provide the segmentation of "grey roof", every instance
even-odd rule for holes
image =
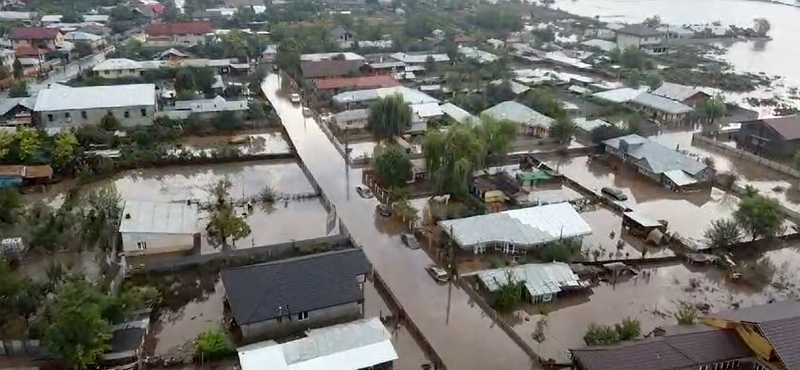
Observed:
[[[325,253],[225,270],[220,273],[234,317],[239,325],[254,323],[279,317],[363,300],[363,294],[355,277],[367,273],[370,267],[369,262],[361,249],[348,249],[348,250]]]
[[[189,110],[196,113],[207,113],[229,111],[245,111],[249,109],[248,102],[245,100],[237,100],[227,101],[222,96],[217,96],[212,99],[203,99],[179,101],[175,101],[175,110]]]
[[[800,318],[800,300],[791,300],[749,307],[709,314],[709,317],[738,322],[761,323],[776,320],[781,320],[789,318]]]
[[[509,243],[522,247],[532,247],[564,238],[569,238],[588,235],[592,233],[592,229],[569,203],[558,203],[547,205],[531,207],[458,219],[440,221],[439,224],[444,232],[448,234],[462,249],[470,249],[478,244]]]
[[[560,292],[565,288],[576,288],[580,287],[580,279],[572,270],[567,263],[553,262],[552,263],[532,264],[527,264],[511,267],[478,271],[477,276],[489,291],[495,291],[508,284],[508,277],[511,276],[515,282],[522,282],[532,297],[549,294],[556,294]]]
[[[709,329],[711,330],[702,330],[633,342],[615,346],[603,347],[590,347],[572,350],[573,357],[582,365],[585,370],[666,370],[690,368],[713,363],[752,357],[752,352],[742,341],[736,332],[732,330]]]
[[[597,39],[592,39],[580,43],[583,45],[600,49],[606,52],[608,52],[618,47],[617,46],[616,43],[607,40]]]
[[[663,82],[662,85],[653,91],[652,90],[652,94],[660,96],[674,100],[682,102],[694,96],[694,95],[703,93],[703,92],[695,88],[689,86],[673,83],[667,82]]]
[[[485,114],[495,119],[504,120],[509,120],[525,126],[532,126],[541,127],[547,129],[555,120],[542,114],[516,101],[505,101],[481,112],[481,116]]]
[[[353,110],[347,110],[334,114],[333,116],[338,125],[340,123],[355,120],[360,120],[367,119],[369,115],[369,109],[355,109]]]
[[[585,131],[589,132],[598,127],[611,125],[610,123],[603,120],[598,119],[590,120],[584,117],[578,117],[573,120],[576,126]]]
[[[142,344],[147,331],[145,328],[135,327],[129,327],[113,331],[113,336],[110,342],[111,348],[109,352],[114,353],[132,351],[140,348]]]
[[[396,68],[405,67],[406,63],[399,61],[394,61],[390,62],[386,62],[372,63],[369,65],[374,69],[383,69]]]
[[[447,54],[408,54],[400,52],[396,52],[398,53],[391,54],[390,57],[404,63],[419,64],[427,62],[428,58],[432,58],[434,62],[447,62],[451,60]]]
[[[38,14],[35,12],[31,12],[9,11],[0,11],[0,19],[5,20],[29,20],[34,18]]]
[[[119,232],[123,234],[129,233],[170,234],[193,234],[197,232],[198,209],[196,204],[189,205],[185,202],[180,202],[160,203],[144,201],[126,201],[123,210],[123,217],[120,224]]]
[[[10,111],[15,107],[19,105],[31,110],[33,110],[35,103],[35,98],[28,97],[24,98],[12,98],[0,99],[0,115],[4,115]]]
[[[628,25],[614,31],[617,33],[631,35],[642,37],[655,37],[664,35],[664,33],[652,28],[645,27],[640,25]]]
[[[648,216],[640,212],[634,211],[629,212],[625,212],[623,216],[630,218],[644,227],[657,227],[662,225],[660,223],[652,219]]]
[[[654,173],[659,174],[674,170],[681,170],[693,176],[704,170],[707,166],[693,158],[658,143],[635,134],[610,139],[602,142],[607,146],[620,150],[620,145],[623,141],[627,146],[627,154],[638,160],[637,164]]]
[[[646,88],[634,89],[625,87],[617,89],[604,91],[593,94],[593,96],[600,99],[617,103],[625,103],[630,101],[634,99],[640,95],[646,92]]]
[[[460,54],[467,58],[477,60],[480,64],[486,63],[490,63],[495,61],[500,58],[491,53],[483,51],[473,47],[459,46],[458,51]]]
[[[368,90],[361,90],[344,92],[333,96],[332,99],[335,103],[340,104],[366,102],[383,98],[396,94],[400,94],[406,103],[411,104],[434,103],[438,103],[439,100],[428,95],[421,91],[403,86],[390,87]]]
[[[477,119],[477,118],[465,110],[451,103],[447,103],[440,106],[441,109],[445,114],[453,119],[459,123],[466,124]]]
[[[635,97],[632,101],[637,104],[670,114],[682,114],[691,112],[694,109],[678,101],[670,99],[660,96],[645,92]]]
[[[531,89],[528,86],[521,84],[512,80],[507,81],[511,90],[514,94],[519,95]],[[499,79],[491,82],[494,85],[499,85],[503,83],[503,79]]]
[[[156,101],[154,84],[133,84],[127,85],[81,87],[66,89],[44,89],[39,92],[34,111],[52,111],[75,110],[141,106],[154,106]]]

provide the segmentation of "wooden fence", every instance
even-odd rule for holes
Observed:
[[[800,178],[800,171],[799,171],[792,167],[751,153],[732,147],[703,136],[696,132],[692,137],[692,144],[698,143],[698,142],[706,145],[716,150],[735,157],[744,159],[751,162],[768,167],[784,174],[795,177]]]

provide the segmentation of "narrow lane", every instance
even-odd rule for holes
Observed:
[[[462,290],[435,283],[424,271],[425,266],[432,262],[423,250],[408,250],[401,244],[399,237],[383,234],[377,227],[378,222],[374,210],[377,200],[360,199],[353,188],[361,182],[361,171],[356,169],[347,171],[344,159],[312,118],[304,118],[300,107],[292,104],[288,99],[288,93],[282,92],[278,75],[269,75],[262,85],[263,91],[278,113],[301,158],[336,208],[338,215],[347,227],[356,243],[362,247],[373,265],[398,299],[408,315],[432,346],[449,370],[519,370],[540,368]]]

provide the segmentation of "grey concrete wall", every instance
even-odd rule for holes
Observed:
[[[308,319],[300,321],[296,317],[284,317],[280,322],[276,319],[241,326],[242,335],[244,340],[248,342],[280,337],[293,333],[300,332],[329,325],[336,322],[343,322],[362,317],[362,303],[358,302],[352,302],[342,305],[334,306],[313,311],[308,312]]]
[[[87,125],[95,125],[99,124],[104,116],[110,112],[113,114],[122,126],[127,127],[142,125],[152,125],[155,112],[155,105],[150,106],[136,106],[116,108],[109,109],[105,108],[99,109],[75,110],[51,111],[44,111],[38,112],[41,121],[48,127],[79,127]],[[140,110],[145,109],[145,114],[143,117]],[[83,112],[86,112],[86,118],[83,118]],[[126,111],[129,116],[125,118]],[[48,119],[52,116],[53,120]]]

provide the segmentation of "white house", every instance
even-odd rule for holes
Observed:
[[[70,88],[48,89],[41,90],[37,97],[34,111],[40,118],[40,122],[49,127],[76,127],[93,124],[99,124],[104,116],[110,114],[114,116],[122,126],[148,125],[152,124],[156,107],[156,93],[154,84],[134,84],[130,85],[98,86]]]
[[[179,101],[175,102],[174,110],[171,110],[157,113],[156,116],[163,115],[173,119],[186,119],[191,114],[196,114],[200,120],[211,119],[218,116],[224,112],[231,112],[238,117],[243,117],[245,112],[249,109],[247,100],[236,100],[228,101],[219,95],[212,99],[203,99]]]
[[[662,54],[668,51],[668,46],[664,43],[665,33],[657,30],[637,25],[629,25],[622,28],[615,30],[617,40],[617,44],[620,49],[624,49],[630,46],[636,47],[649,54]]]
[[[97,76],[110,79],[121,78],[132,78],[141,76],[144,69],[142,64],[144,63],[124,58],[113,58],[111,59],[107,59],[97,64],[93,68],[93,70]]]
[[[197,205],[184,202],[159,203],[151,202],[127,201],[124,206],[122,219],[119,230],[121,236],[123,252],[129,256],[146,255],[190,251],[194,245],[195,235],[199,232],[197,228],[198,216]]]

